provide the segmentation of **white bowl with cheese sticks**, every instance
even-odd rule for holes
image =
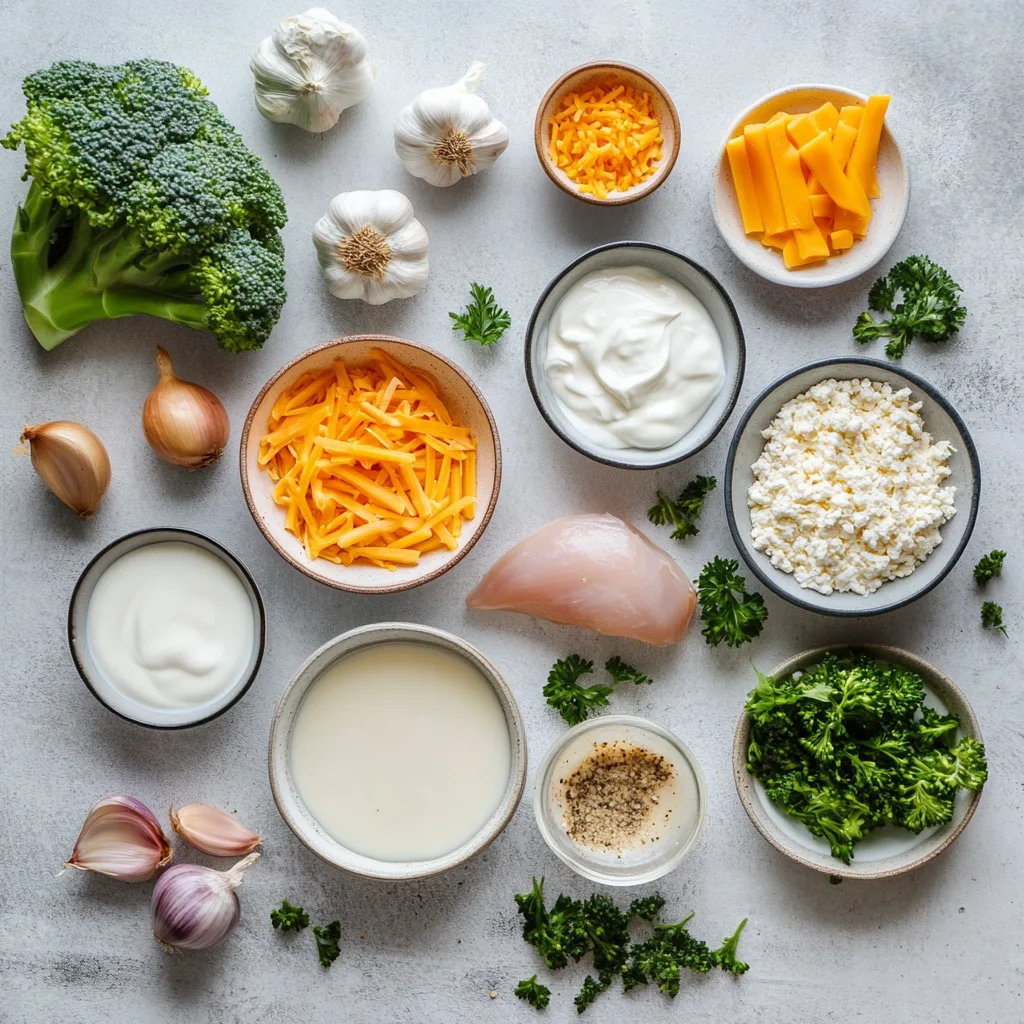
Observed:
[[[980,468],[976,449],[962,418],[934,387],[916,375],[875,359],[851,358],[817,361],[788,373],[762,392],[752,403],[737,426],[727,459],[725,501],[730,531],[743,558],[761,583],[793,604],[823,614],[842,616],[874,615],[904,606],[934,588],[954,566],[967,544],[975,523],[980,489]]]

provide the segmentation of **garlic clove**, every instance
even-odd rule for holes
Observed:
[[[234,891],[241,884],[245,870],[261,856],[258,852],[252,852],[224,873],[198,864],[182,864],[171,867],[158,879],[152,895],[153,935],[167,952],[204,949],[216,945],[231,932],[240,917],[240,904]]]
[[[109,458],[101,441],[91,430],[73,421],[56,421],[35,426],[25,426],[20,441],[29,443],[33,467],[46,485],[56,496],[82,518],[87,519],[92,517],[110,482],[111,472]]]
[[[243,825],[230,815],[215,808],[200,804],[191,804],[176,810],[172,805],[169,812],[172,829],[191,846],[209,855],[222,857],[241,856],[250,852],[261,842],[260,836]]]
[[[173,853],[169,842],[152,811],[138,800],[127,796],[114,796],[100,801],[90,811],[82,827],[71,857],[63,867],[96,872],[131,882],[148,880],[172,859]]]

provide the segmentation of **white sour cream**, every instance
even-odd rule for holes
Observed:
[[[255,641],[255,624],[249,595],[234,572],[216,555],[191,543],[162,542],[142,546],[121,556],[102,573],[91,594],[86,613],[86,639],[93,661],[113,688],[125,698],[144,707],[164,710],[198,707],[208,703],[235,686],[249,666]]]
[[[721,389],[725,376],[723,347],[717,330],[705,306],[682,284],[646,266],[611,267],[589,274],[574,285],[558,304],[548,326],[544,370],[567,419],[582,436],[606,448],[661,449],[676,443],[695,425]]]
[[[334,838],[355,852],[385,861],[422,861],[445,855],[473,837],[494,813],[506,790],[511,768],[511,749],[506,719],[495,692],[476,667],[460,656],[422,644],[396,641],[357,651],[332,664],[312,683],[297,712],[291,736],[290,763],[296,787],[310,813]]]

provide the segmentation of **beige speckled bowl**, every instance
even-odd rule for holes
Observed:
[[[250,408],[241,436],[240,467],[243,490],[249,510],[261,532],[283,558],[305,575],[337,589],[363,594],[384,594],[407,590],[439,577],[459,562],[475,544],[487,526],[498,498],[501,476],[501,453],[497,426],[484,397],[463,370],[442,355],[420,344],[382,335],[359,335],[344,337],[309,350],[288,363],[265,384]],[[416,566],[401,566],[392,571],[372,565],[342,566],[323,559],[309,560],[299,539],[285,530],[285,512],[273,500],[274,481],[257,464],[260,438],[266,433],[268,414],[280,393],[307,370],[330,366],[339,357],[350,367],[365,365],[372,348],[381,348],[400,363],[429,374],[439,383],[440,395],[456,420],[470,429],[477,442],[477,502],[475,519],[464,521],[457,549],[428,552]]]
[[[887,827],[870,832],[854,849],[854,857],[848,866],[832,857],[827,843],[809,832],[803,825],[772,804],[759,781],[753,778],[746,769],[746,757],[750,736],[750,718],[744,710],[736,730],[733,751],[734,780],[741,803],[758,832],[777,850],[806,867],[835,877],[861,879],[889,878],[914,869],[933,859],[949,847],[965,828],[976,810],[982,792],[959,791],[955,801],[954,816],[950,822],[915,834],[904,829]],[[915,654],[896,647],[872,644],[839,644],[805,651],[784,661],[769,673],[773,677],[785,676],[812,664],[829,651],[852,649],[910,668],[924,680],[927,705],[956,714],[961,724],[960,734],[982,740],[979,724],[964,694],[948,676]]]
[[[534,138],[538,157],[548,177],[562,190],[573,197],[597,206],[620,206],[634,202],[652,193],[666,180],[676,161],[680,147],[680,123],[676,109],[668,93],[657,80],[632,65],[614,61],[593,61],[571,69],[557,79],[542,99],[535,119]],[[622,81],[650,94],[662,134],[662,156],[654,173],[647,179],[624,192],[613,191],[604,199],[580,191],[575,182],[553,163],[549,151],[550,135],[549,122],[563,96],[568,92],[579,89],[592,81],[603,79]]]
[[[301,666],[286,687],[275,712],[271,728],[269,748],[269,774],[274,799],[284,821],[303,844],[326,863],[363,876],[385,880],[425,878],[460,865],[490,845],[509,823],[521,800],[526,778],[527,752],[525,728],[513,693],[493,664],[465,640],[430,626],[401,622],[386,622],[360,627],[340,635],[319,648]],[[511,757],[508,782],[500,803],[476,834],[460,846],[445,855],[421,861],[384,861],[351,850],[328,833],[306,808],[292,774],[290,754],[292,730],[306,692],[331,664],[357,651],[374,646],[396,642],[429,645],[466,659],[481,673],[493,689],[502,708],[508,728]],[[338,779],[338,785],[358,784],[358,780]]]

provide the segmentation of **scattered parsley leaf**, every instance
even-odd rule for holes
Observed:
[[[340,956],[339,942],[341,935],[340,922],[336,920],[324,926],[313,926],[312,930],[315,936],[320,965],[328,967]]]
[[[498,341],[511,324],[511,318],[508,312],[497,305],[491,289],[472,282],[471,287],[472,300],[463,313],[449,313],[450,318],[454,321],[453,330],[461,330],[468,341],[475,341],[484,346],[490,346]]]
[[[878,313],[889,314],[889,318],[879,321],[866,311],[861,314],[853,328],[854,339],[861,343],[869,343],[879,338],[887,337],[886,355],[892,359],[900,359],[915,336],[930,342],[944,341],[963,328],[967,310],[959,304],[961,288],[946,271],[925,256],[911,256],[891,268],[888,275],[877,280],[869,291],[868,301],[870,309]]]
[[[711,952],[714,963],[723,970],[738,975],[743,975],[749,968],[749,964],[737,959],[736,954],[740,936],[747,922],[745,917],[732,935],[725,939],[722,946]]]
[[[715,477],[697,476],[694,480],[690,481],[676,499],[672,499],[659,490],[656,494],[657,504],[649,509],[647,514],[650,521],[655,525],[671,524],[674,528],[670,538],[677,540],[682,540],[699,532],[695,522],[701,514],[706,498],[716,486]]]
[[[745,592],[745,578],[738,574],[738,562],[717,557],[705,565],[698,578],[697,589],[703,623],[702,634],[709,646],[717,646],[724,642],[729,646],[737,647],[761,634],[768,611],[760,594]]]
[[[614,684],[630,681],[636,684],[651,684],[654,680],[649,676],[622,661],[617,655],[606,661],[605,669],[611,676]]]
[[[514,991],[516,997],[528,1003],[536,1009],[541,1010],[547,1007],[550,999],[550,989],[537,981],[537,975],[535,974],[529,978],[519,982]]]
[[[1002,607],[997,603],[990,601],[985,601],[981,607],[981,617],[982,623],[985,628],[989,628],[996,629],[1002,632],[1004,636],[1008,635],[1002,616],[1003,612]]]
[[[657,893],[652,896],[633,900],[629,907],[629,913],[631,917],[637,917],[647,921],[652,921],[664,906],[666,900]]]
[[[990,580],[995,577],[1001,576],[1001,572],[1006,555],[1006,551],[994,550],[981,558],[973,570],[975,579],[978,584],[983,586]]]
[[[271,909],[270,916],[273,927],[284,932],[290,930],[299,931],[309,925],[309,919],[303,908],[292,906],[287,899],[283,899],[280,909]]]
[[[584,687],[577,682],[581,677],[593,671],[593,662],[571,653],[567,658],[556,661],[550,672],[543,693],[549,705],[556,709],[570,726],[585,721],[591,708],[608,705],[608,696],[613,692],[611,687],[600,685]]]

